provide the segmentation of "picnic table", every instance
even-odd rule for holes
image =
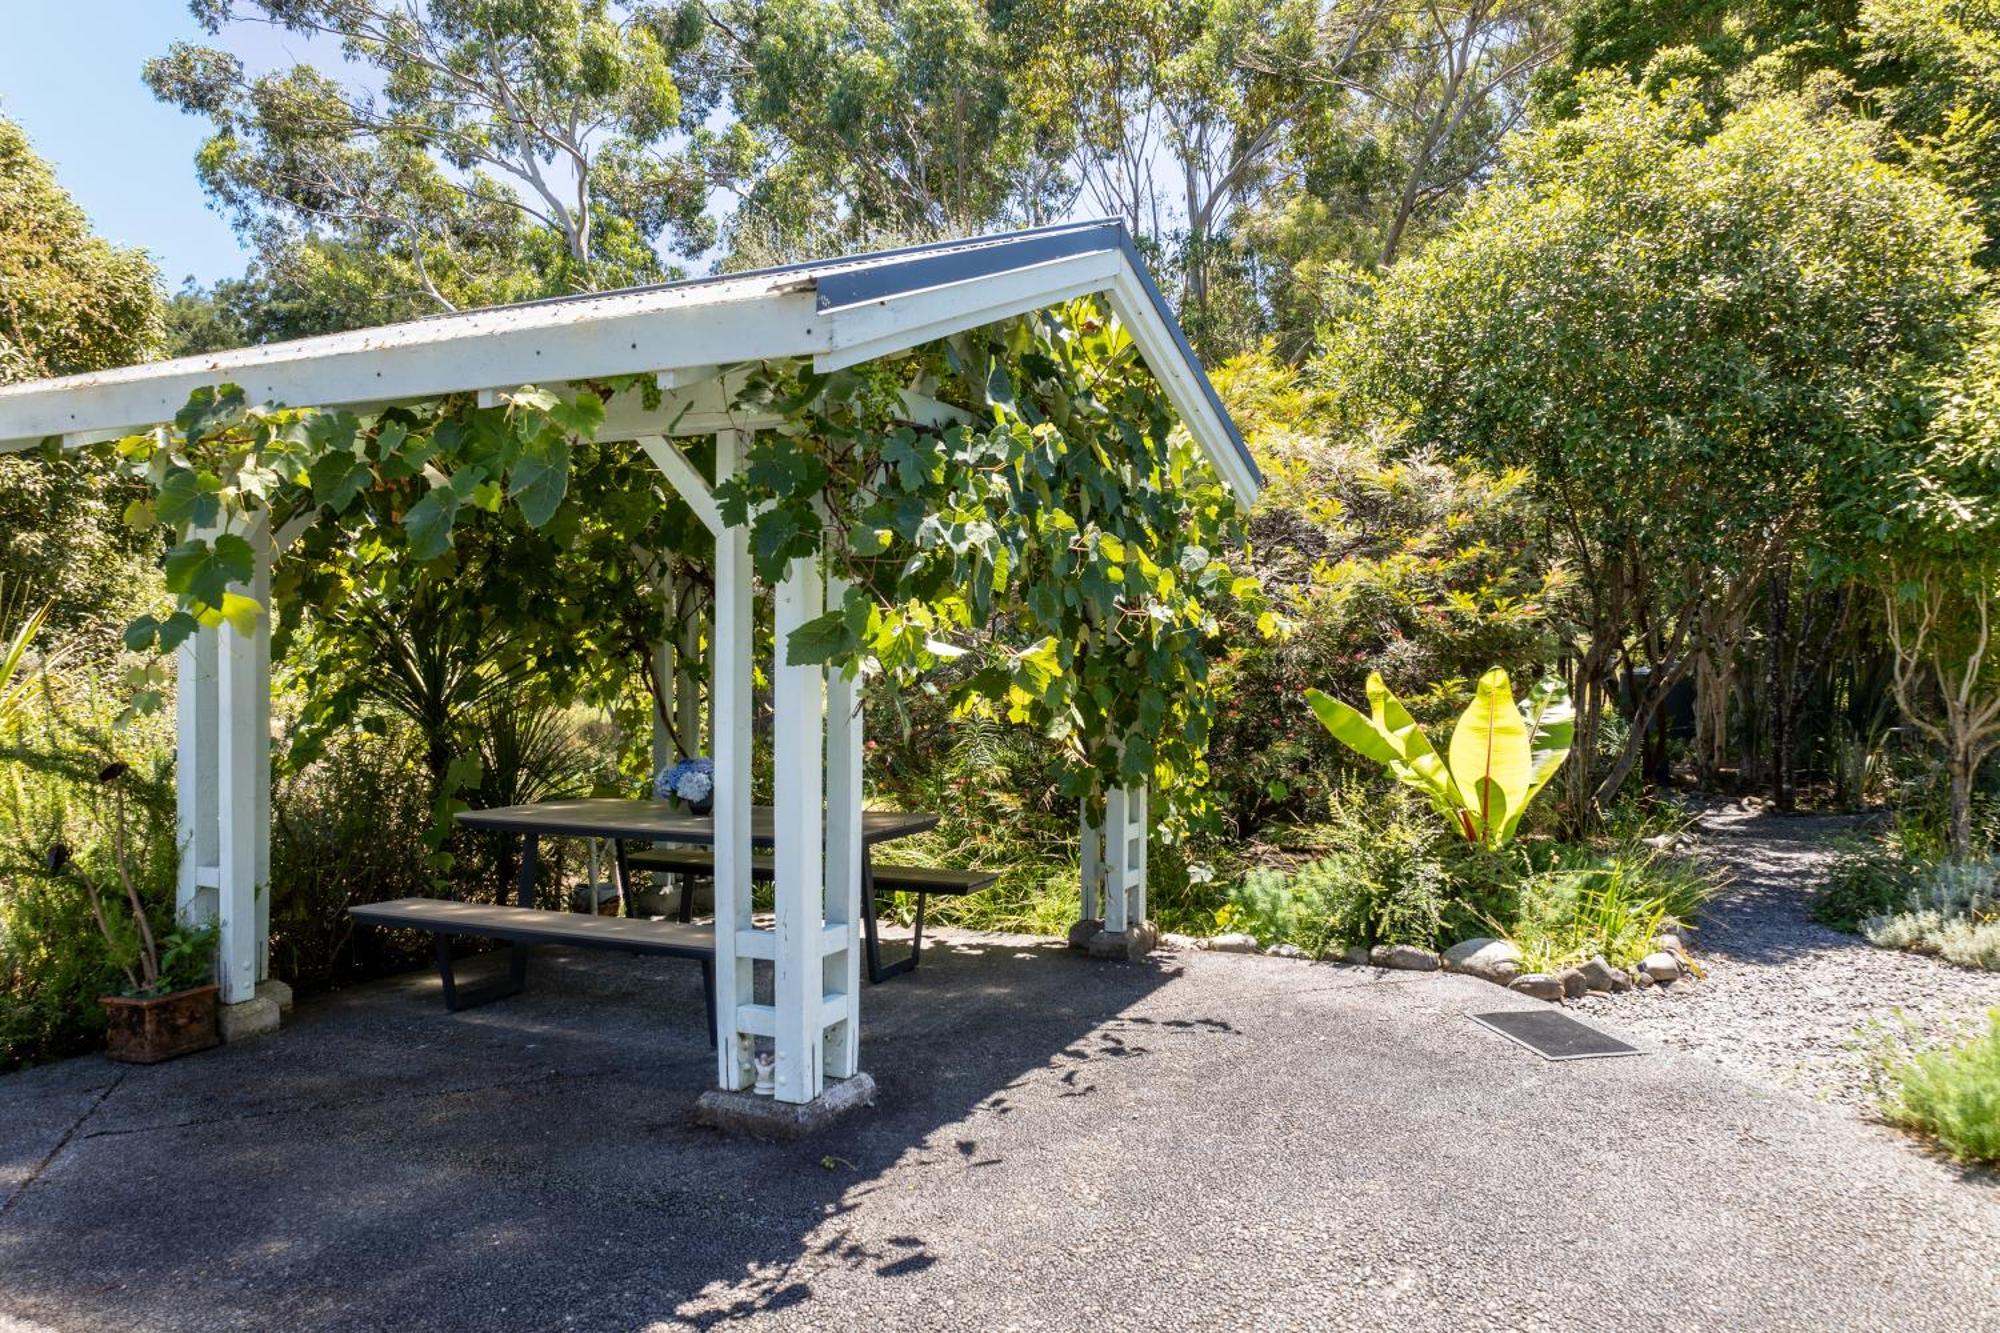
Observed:
[[[679,921],[606,918],[535,909],[534,898],[541,839],[553,835],[611,840],[622,894],[629,885],[625,841],[652,843],[652,850],[633,853],[629,861],[671,873],[712,875],[715,821],[658,800],[585,797],[461,812],[456,818],[466,827],[522,836],[523,846],[514,906],[494,906],[415,898],[353,906],[349,915],[368,924],[432,933],[445,1006],[453,1012],[515,994],[526,984],[528,946],[550,943],[692,959],[702,966],[710,1042],[715,1041],[715,927],[692,923],[692,894],[684,887]],[[916,866],[874,866],[873,846],[930,830],[940,818],[927,812],[864,812],[862,822],[862,917],[871,982],[915,969],[921,954],[925,896],[972,892],[995,881],[992,873]],[[874,893],[878,879],[886,885],[918,895],[910,955],[885,968],[880,959]],[[463,986],[456,979],[450,941],[464,936],[500,939],[512,945],[505,975]],[[755,806],[751,820],[752,847],[770,849],[775,843],[773,811]],[[752,854],[751,879],[770,881],[775,873],[770,856]]]
[[[523,844],[516,898],[519,907],[532,907],[541,838],[551,836],[585,837],[611,840],[621,894],[629,892],[631,865],[685,875],[710,873],[716,832],[712,815],[695,815],[661,799],[575,798],[460,812],[456,818],[464,827],[521,835]],[[938,825],[939,815],[926,812],[864,811],[862,818],[862,906],[870,979],[877,983],[916,967],[921,953],[924,903],[929,895],[972,892],[994,882],[988,873],[901,866],[876,867],[872,852],[876,845],[926,832]],[[881,962],[874,896],[878,879],[887,887],[917,894],[918,910],[910,955],[888,966]],[[750,814],[752,848],[771,849],[775,843],[773,809],[756,805]],[[768,881],[773,873],[768,857],[752,857],[752,878]],[[667,846],[663,851],[627,853],[628,841]],[[692,893],[683,888],[681,921],[692,920]]]

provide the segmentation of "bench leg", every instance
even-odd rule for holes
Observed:
[[[451,936],[434,932],[435,948],[443,995],[448,1011],[455,1012],[485,1004],[517,993],[524,988],[526,978],[527,946],[519,944],[511,945],[507,976],[488,979],[470,986],[461,987],[457,984],[451,950]]]
[[[872,867],[864,854],[862,873],[862,921],[866,945],[866,960],[871,984],[880,984],[893,977],[916,970],[920,958],[924,914],[927,895],[920,892],[917,896],[917,910],[911,950],[908,956],[886,965],[882,963]]]

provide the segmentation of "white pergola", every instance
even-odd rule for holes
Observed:
[[[862,729],[858,679],[776,659],[774,678],[776,925],[760,928],[751,917],[751,722],[753,587],[747,530],[720,521],[712,486],[735,474],[755,433],[782,423],[732,409],[735,364],[793,358],[833,371],[1089,294],[1105,295],[1196,444],[1242,502],[1254,501],[1262,476],[1120,223],[1066,225],[646,288],[458,313],[415,322],[0,388],[0,452],[121,437],[172,420],[196,388],[234,382],[252,402],[364,410],[469,391],[483,394],[618,375],[653,374],[663,394],[651,410],[632,392],[613,398],[596,439],[630,442],[652,460],[716,538],[708,728],[716,775],[715,887],[718,1084],[727,1091],[749,1086],[756,1038],[773,1045],[778,1100],[805,1104],[859,1069]],[[178,648],[179,909],[184,920],[220,922],[219,980],[225,1004],[251,1003],[267,971],[270,787],[269,565],[311,519],[284,530],[244,532],[259,556],[252,585],[233,589],[265,607],[255,634],[204,628]],[[1100,810],[1084,809],[1081,914],[1117,937],[1145,920],[1146,791],[1113,790]],[[774,593],[778,642],[846,591],[811,560],[795,560]],[[674,717],[684,737],[700,720],[686,665],[696,643],[661,643],[662,678],[675,680]],[[715,437],[715,477],[704,476],[677,441],[697,434]],[[914,393],[905,402],[914,417],[941,424],[962,414]],[[772,965],[772,1003],[757,1002],[755,963]]]

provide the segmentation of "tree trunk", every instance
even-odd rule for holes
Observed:
[[[1950,847],[1954,859],[1963,860],[1971,855],[1971,797],[1979,763],[1977,755],[1962,747],[1954,747],[1950,758],[1951,799],[1950,818]]]

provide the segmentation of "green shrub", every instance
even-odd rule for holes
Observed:
[[[1905,864],[1900,893],[1891,896],[1884,885],[1885,904],[1859,922],[1861,933],[1874,945],[1936,955],[1956,965],[2000,971],[2000,862],[1990,857],[1962,861],[1946,860],[1927,866]]]
[[[1268,481],[1251,520],[1251,553],[1259,576],[1293,631],[1281,640],[1249,640],[1215,665],[1218,701],[1208,753],[1217,799],[1238,837],[1249,837],[1273,822],[1311,820],[1340,778],[1368,771],[1327,734],[1298,700],[1309,685],[1343,698],[1359,698],[1369,673],[1377,670],[1426,726],[1456,717],[1477,675],[1496,662],[1531,680],[1558,657],[1560,612],[1574,579],[1550,559],[1520,472],[1485,473],[1439,453],[1408,454],[1391,431],[1372,432],[1335,419],[1307,376],[1264,357],[1240,357],[1217,369],[1217,384],[1239,425],[1254,441]]]
[[[1617,967],[1629,967],[1652,950],[1652,939],[1664,929],[1690,926],[1713,889],[1713,879],[1696,865],[1634,842],[1606,850],[1585,846],[1563,848],[1550,868],[1528,876],[1521,890],[1519,914],[1512,923],[1499,923],[1502,932],[1523,950],[1524,966],[1532,970],[1552,970],[1599,954]]]
[[[1899,843],[1893,840],[1872,840],[1848,850],[1835,861],[1811,906],[1812,917],[1824,924],[1843,931],[1860,932],[1863,922],[1904,908],[1916,883],[1918,867]]]
[[[1262,944],[1291,943],[1318,953],[1326,936],[1325,921],[1315,913],[1316,906],[1301,893],[1297,874],[1271,866],[1252,867],[1239,882],[1226,890],[1226,904],[1218,914],[1218,924],[1226,930],[1251,934]]]
[[[1959,966],[2000,971],[2000,920],[1976,923],[1967,919],[1950,917],[1925,909],[1874,918],[1864,924],[1864,935],[1875,946],[1936,955]]]
[[[434,893],[423,836],[431,825],[429,782],[419,740],[411,727],[393,727],[381,735],[349,730],[331,737],[320,757],[303,769],[279,774],[274,787],[272,813],[270,947],[273,973],[309,989],[324,986],[344,976],[387,970],[419,961],[421,940],[388,931],[355,932],[346,909],[357,904]]]
[[[94,921],[86,892],[75,877],[48,874],[49,850],[61,842],[82,868],[106,882],[111,876],[112,812],[97,774],[110,760],[128,764],[124,785],[130,819],[130,864],[137,888],[155,923],[172,919],[177,883],[177,824],[172,784],[172,721],[152,717],[118,730],[111,725],[119,709],[93,671],[80,670],[42,678],[31,693],[22,725],[0,741],[0,1070],[75,1053],[101,1045],[104,1017],[99,997],[124,991],[129,986],[114,950]],[[189,957],[175,975],[184,980],[199,977],[199,962]]]
[[[2000,1009],[1990,1010],[1988,1030],[1960,1044],[1918,1051],[1904,1058],[1888,1057],[1884,1071],[1887,1087],[1880,1106],[1889,1121],[1928,1136],[1955,1159],[1967,1162],[2000,1163]]]
[[[1229,887],[1219,926],[1252,934],[1263,944],[1288,942],[1320,956],[1339,946],[1405,943],[1437,949],[1477,935],[1495,935],[1519,944],[1530,967],[1555,968],[1599,954],[1618,966],[1629,966],[1650,951],[1652,938],[1663,928],[1691,926],[1714,887],[1714,876],[1693,862],[1647,846],[1645,839],[1676,828],[1656,811],[1620,807],[1606,818],[1607,835],[1587,844],[1530,839],[1494,853],[1453,836],[1409,788],[1348,781],[1335,787],[1325,823],[1300,831],[1312,858],[1294,868],[1259,867]]]
[[[1352,780],[1334,788],[1327,822],[1310,830],[1317,856],[1291,873],[1267,868],[1252,870],[1227,892],[1228,912],[1220,924],[1253,934],[1263,943],[1289,942],[1318,956],[1336,945],[1402,943],[1434,947],[1455,914],[1453,861],[1464,854],[1478,855],[1438,821],[1426,802],[1402,786],[1383,788]]]

